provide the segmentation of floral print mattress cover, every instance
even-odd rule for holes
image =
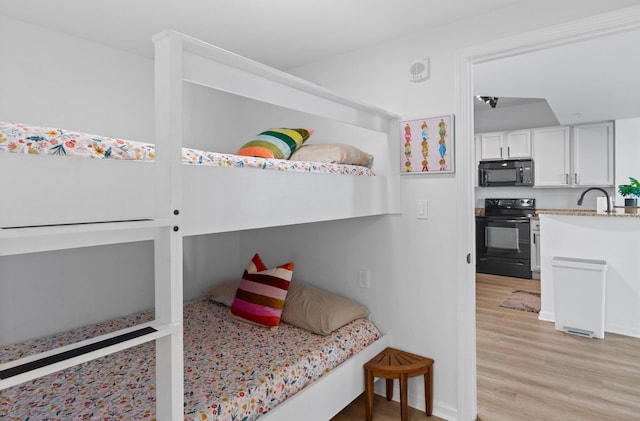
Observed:
[[[184,372],[185,420],[254,420],[379,338],[380,333],[372,322],[361,318],[326,336],[317,335],[285,323],[275,330],[249,324],[232,317],[227,307],[201,298],[184,305]],[[0,420],[66,420],[71,419],[134,420],[155,418],[155,360],[154,343],[150,342],[0,391]],[[0,361],[4,362],[151,320],[152,312],[143,313],[74,330],[42,339],[0,348]]]
[[[155,158],[155,145],[147,143],[107,137],[55,128],[50,128],[16,123],[0,122],[0,152],[41,155],[68,156],[103,159],[133,160],[150,161]],[[269,159],[203,151],[195,149],[182,148],[182,162],[186,164],[226,167],[241,167],[287,171],[313,172],[365,176],[374,176],[373,170],[361,166],[307,161],[294,161],[282,159]]]

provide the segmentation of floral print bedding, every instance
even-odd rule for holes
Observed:
[[[155,148],[153,144],[65,130],[14,123],[0,122],[0,152],[6,152],[22,154],[43,155],[72,156],[89,158],[152,161],[155,157]],[[182,161],[186,164],[225,167],[240,167],[289,171],[315,172],[333,174],[344,174],[364,176],[374,176],[373,172],[368,168],[360,166],[304,161],[294,161],[282,159],[269,159],[203,151],[195,149],[182,148]]]
[[[202,298],[186,304],[184,308],[184,348],[185,420],[254,420],[379,338],[380,334],[372,322],[360,318],[327,336],[320,336],[284,323],[275,331],[246,323],[231,316],[228,308]],[[13,387],[0,391],[0,420],[60,420],[75,419],[128,420],[155,419],[155,369],[154,346],[151,342]],[[75,342],[96,334],[137,324],[151,318],[152,314],[148,312],[76,330],[48,338],[2,348],[2,361],[11,360],[55,346]]]
[[[363,176],[373,176],[374,174],[372,170],[366,167],[353,165],[306,161],[294,161],[282,159],[271,159],[210,152],[183,148],[182,157],[183,163],[198,165],[202,165],[226,167],[241,167],[285,171],[312,172],[330,174],[343,174]]]
[[[154,160],[154,145],[146,143],[107,137],[60,129],[35,126],[14,123],[0,122],[0,151],[24,154],[42,155],[75,156],[88,158],[134,160]]]

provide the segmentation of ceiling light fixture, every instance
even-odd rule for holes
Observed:
[[[496,108],[497,103],[499,98],[498,97],[480,96],[476,96],[476,98],[482,101],[491,106],[491,108]]]

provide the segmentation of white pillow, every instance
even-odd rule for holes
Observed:
[[[370,167],[373,161],[373,156],[353,146],[342,144],[312,144],[310,145],[304,145],[290,156],[290,160],[301,161],[309,161],[341,164],[356,165]]]

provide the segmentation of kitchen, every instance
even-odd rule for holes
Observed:
[[[636,30],[567,46],[561,46],[481,64],[474,69],[477,95],[494,95],[475,102],[476,161],[487,167],[486,161],[503,162],[520,161],[517,182],[493,178],[493,183],[486,181],[487,172],[479,168],[476,175],[475,202],[476,214],[483,215],[485,211],[504,213],[489,199],[526,199],[529,207],[523,215],[536,214],[530,221],[528,236],[520,227],[518,237],[512,234],[493,236],[498,243],[516,239],[530,247],[528,260],[519,266],[530,266],[512,276],[528,279],[541,277],[542,301],[540,320],[553,321],[553,272],[551,261],[554,256],[600,259],[610,262],[607,289],[607,331],[640,337],[640,316],[633,310],[640,301],[640,285],[635,285],[637,269],[619,256],[629,258],[627,249],[639,250],[630,232],[640,229],[638,215],[625,215],[623,209],[614,208],[622,217],[596,215],[595,209],[606,204],[603,191],[592,191],[586,194],[582,205],[576,204],[582,193],[589,187],[598,186],[611,198],[611,206],[622,206],[623,198],[617,194],[617,185],[627,183],[629,177],[637,177],[640,168],[633,157],[639,157],[640,113],[636,80],[626,71],[637,74],[640,64],[638,58],[625,54],[640,35]],[[537,60],[543,63],[559,63],[555,68],[541,68],[530,65]],[[616,62],[615,77],[602,77],[612,73],[606,64]],[[529,167],[534,176],[532,182],[523,178]],[[514,203],[505,203],[507,208],[514,209]],[[477,264],[484,257],[478,251]],[[510,231],[494,230],[500,235]],[[591,234],[587,238],[577,232]],[[504,75],[519,75],[510,79]],[[485,240],[476,238],[479,245]]]

